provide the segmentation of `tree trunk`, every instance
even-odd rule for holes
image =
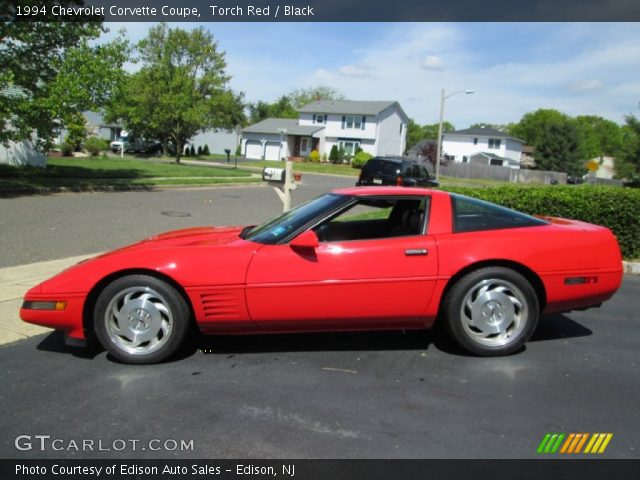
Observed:
[[[176,145],[175,163],[180,165],[180,160],[184,147],[184,143],[180,141],[176,141]]]

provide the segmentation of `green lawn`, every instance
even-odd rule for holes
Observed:
[[[293,171],[326,174],[331,174],[347,176],[359,176],[360,170],[347,165],[343,165],[327,163],[309,163],[295,162],[293,165]],[[238,168],[247,167],[254,167],[258,168],[271,167],[284,168],[284,162],[272,161],[243,161],[238,163]]]
[[[143,159],[124,156],[124,160],[117,157],[59,158],[49,158],[47,168],[24,167],[18,168],[0,164],[0,192],[8,193],[18,191],[53,191],[61,189],[68,189],[78,191],[85,191],[94,189],[151,187],[155,185],[200,185],[234,183],[255,183],[261,180],[247,171],[203,166],[177,165],[166,159]]]

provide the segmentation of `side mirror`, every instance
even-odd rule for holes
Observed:
[[[319,243],[318,238],[316,234],[313,230],[307,230],[291,240],[290,245],[291,247],[304,248],[314,248],[318,247]]]

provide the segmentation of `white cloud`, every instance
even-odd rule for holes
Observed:
[[[598,79],[590,79],[588,80],[581,80],[573,82],[568,85],[569,90],[573,92],[582,93],[591,92],[596,90],[600,90],[603,86],[603,82]]]
[[[444,66],[443,62],[438,56],[429,55],[423,59],[421,67],[428,70],[443,70]]]
[[[342,75],[350,77],[363,77],[369,75],[369,68],[355,65],[346,65],[339,68],[338,72]]]

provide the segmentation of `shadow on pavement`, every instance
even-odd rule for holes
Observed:
[[[530,340],[530,342],[562,339],[588,336],[593,334],[592,330],[585,327],[579,323],[562,314],[555,314],[541,317],[537,328]]]
[[[452,355],[471,356],[448,337],[442,328],[435,327],[431,330],[322,333],[294,334],[273,334],[238,336],[212,336],[194,333],[179,353],[170,361],[178,361],[192,356],[197,352],[208,354],[245,354],[287,352],[358,351],[426,350],[433,344],[438,350]],[[563,315],[551,315],[541,317],[537,330],[529,341],[533,342],[571,338],[593,335],[591,330]],[[92,341],[87,348],[72,347],[65,344],[62,332],[53,332],[42,340],[37,346],[38,350],[67,354],[86,359],[92,359],[102,352],[102,348]],[[119,362],[108,354],[110,361]],[[526,347],[517,352],[524,351]]]
[[[104,350],[95,342],[90,342],[86,348],[68,346],[65,342],[63,332],[55,331],[48,335],[37,345],[37,349],[42,351],[67,354],[73,355],[75,357],[92,360]]]

